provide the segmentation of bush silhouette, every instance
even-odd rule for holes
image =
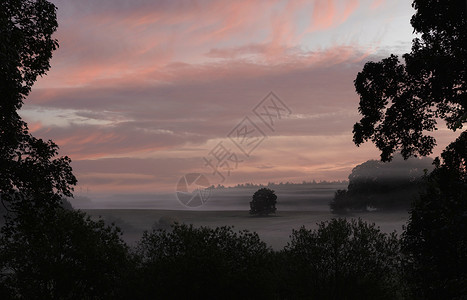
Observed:
[[[20,223],[9,220],[0,237],[0,266],[1,276],[0,285],[3,289],[3,299],[8,299],[8,295],[13,298],[36,299],[115,299],[125,293],[125,283],[131,274],[132,264],[129,253],[129,248],[121,238],[119,229],[113,226],[106,226],[103,220],[94,221],[82,211],[68,210],[59,207],[52,211],[48,211],[46,216],[42,215],[24,220]]]
[[[192,225],[176,224],[169,230],[160,229],[144,233],[142,238],[138,244],[136,251],[141,263],[137,291],[133,298],[149,299],[156,294],[163,299],[215,299],[220,297],[224,299],[259,298],[273,298],[269,277],[271,273],[268,262],[270,256],[272,252],[256,233],[245,231],[235,232],[232,227],[219,227],[215,228],[203,227],[196,228]]]
[[[348,221],[340,218],[320,223],[318,229],[309,230],[302,227],[298,230],[293,230],[291,240],[282,252],[284,259],[281,284],[286,286],[288,296],[292,299],[398,299],[401,291],[399,271],[400,261],[400,243],[395,233],[391,234],[382,233],[374,224],[368,224],[360,219]]]

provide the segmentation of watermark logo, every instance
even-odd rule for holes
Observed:
[[[275,132],[275,122],[291,114],[292,112],[285,104],[285,103],[272,92],[271,92],[252,110],[255,114],[271,131]]]
[[[233,129],[227,136],[240,151],[245,155],[249,157],[252,152],[267,138],[266,134],[262,132],[258,126],[254,123],[253,123],[249,117],[246,117],[238,124]]]
[[[208,199],[210,197],[211,189],[209,189],[209,181],[205,175],[198,173],[189,173],[184,176],[179,180],[177,184],[176,195],[178,200],[184,205],[188,207],[198,207],[203,205]]]
[[[253,114],[245,116],[227,135],[227,139],[216,144],[207,154],[203,159],[203,166],[210,170],[209,175],[215,176],[218,184],[222,183],[238,168],[239,164],[250,158],[254,150],[268,137],[267,132],[275,132],[275,127],[279,121],[289,116],[292,112],[280,98],[271,91],[267,96],[258,103],[252,110]],[[189,173],[182,177],[177,184],[176,196],[183,205],[194,208],[204,205],[208,200],[211,195],[211,190],[207,176],[200,173]]]

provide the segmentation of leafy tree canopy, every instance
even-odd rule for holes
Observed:
[[[450,130],[462,129],[467,121],[467,6],[465,0],[440,1],[436,0],[415,0],[412,4],[416,11],[410,22],[418,36],[413,40],[411,52],[403,55],[403,64],[395,54],[378,62],[368,62],[357,76],[355,83],[356,90],[360,97],[359,111],[363,118],[353,126],[354,141],[357,146],[370,139],[381,151],[381,159],[385,161],[390,160],[394,152],[399,149],[404,158],[414,155],[424,156],[430,154],[437,141],[427,133],[436,129],[438,119],[442,119]],[[467,132],[463,131],[456,140],[449,145],[441,155],[442,160],[435,159],[435,169],[427,178],[427,189],[413,205],[408,225],[403,237],[404,252],[407,256],[406,271],[414,298],[429,299],[462,299],[467,295],[466,252],[467,237],[465,233],[467,222]]]
[[[54,210],[49,210],[43,214],[41,218],[29,219],[24,219],[20,222],[11,222],[3,228],[0,238],[0,285],[6,293],[15,298],[34,299],[113,299],[122,297],[121,293],[126,292],[125,283],[132,270],[131,261],[128,248],[121,238],[119,229],[112,226],[106,226],[103,220],[93,221],[81,211],[67,210],[59,207]]]
[[[355,81],[355,88],[360,97],[359,111],[364,117],[354,125],[354,142],[358,145],[371,139],[381,151],[382,161],[390,160],[394,152],[399,149],[405,158],[414,155],[427,156],[436,144],[435,139],[426,133],[436,129],[436,119],[439,118],[445,121],[448,127],[453,130],[462,129],[467,120],[467,88],[466,84],[467,46],[467,28],[466,5],[464,0],[443,1],[426,0],[412,2],[416,12],[411,21],[414,32],[420,35],[413,40],[411,52],[403,55],[403,64],[395,54],[378,62],[367,62]]]
[[[463,132],[460,137],[443,151],[442,155],[443,163],[439,159],[435,160],[436,169],[426,177],[426,189],[414,203],[406,230],[403,235],[403,251],[407,258],[405,269],[415,299],[463,299],[467,294],[467,181],[466,162],[465,158],[467,153],[467,132]]]
[[[389,209],[408,209],[414,199],[423,188],[423,177],[426,171],[433,170],[432,159],[428,158],[410,158],[405,161],[401,155],[396,155],[394,159],[390,162],[383,162],[375,160],[370,160],[359,165],[354,168],[349,176],[349,184],[347,190],[338,190],[330,205],[333,212],[345,212],[349,210],[366,210],[370,207],[376,209],[386,210]]]
[[[266,188],[261,188],[255,192],[250,203],[250,214],[257,215],[267,215],[271,213],[276,213],[276,206],[275,208],[276,202],[277,197],[274,191],[270,189]]]
[[[76,178],[72,175],[70,164],[71,160],[67,156],[57,158],[58,146],[51,141],[45,141],[36,138],[29,134],[27,125],[20,117],[17,112],[38,76],[44,75],[50,67],[49,61],[52,56],[52,51],[58,47],[58,42],[51,37],[57,28],[56,13],[56,8],[52,3],[42,0],[10,0],[0,2],[0,181],[0,193],[3,201],[9,209],[25,213],[30,210],[31,215],[40,213],[43,208],[58,206],[63,196],[71,196],[72,185],[76,184]]]
[[[245,231],[235,232],[232,227],[218,227],[213,229],[206,227],[196,228],[192,226],[175,224],[171,230],[154,230],[150,232],[145,232],[137,247],[137,252],[141,260],[141,272],[142,278],[138,281],[140,286],[138,290],[146,296],[156,294],[163,298],[218,298],[221,294],[223,298],[231,299],[246,298],[267,298],[272,297],[269,293],[273,286],[268,280],[268,261],[271,251],[256,233]]]
[[[290,243],[283,249],[288,259],[290,276],[286,276],[287,284],[293,287],[291,293],[302,290],[302,294],[292,296],[292,298],[321,299],[397,299],[401,291],[399,271],[400,259],[399,252],[400,244],[395,233],[391,234],[382,233],[374,224],[368,224],[360,219],[348,221],[340,218],[320,223],[317,230],[308,230],[303,227],[293,231]]]

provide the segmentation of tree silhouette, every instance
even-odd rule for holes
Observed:
[[[120,238],[118,228],[104,226],[103,221],[95,222],[85,217],[84,213],[65,209],[63,198],[72,196],[73,187],[76,183],[68,157],[57,157],[58,147],[55,143],[36,138],[29,133],[27,125],[17,114],[37,78],[49,70],[52,53],[59,45],[52,35],[57,27],[56,8],[52,3],[42,0],[8,0],[0,2],[0,193],[2,207],[6,210],[6,217],[0,233],[0,292],[4,298],[48,299],[95,298],[120,298],[123,285],[122,275],[130,273],[127,247]]]
[[[349,184],[347,190],[338,190],[330,204],[332,211],[336,213],[347,212],[348,210],[361,211],[366,211],[369,207],[382,210],[395,209],[409,209],[412,201],[419,193],[424,186],[423,177],[426,171],[433,169],[431,158],[423,158],[419,159],[415,158],[404,160],[401,155],[396,155],[391,162],[383,162],[375,160],[369,160],[355,167],[349,177]]]
[[[348,221],[340,218],[320,223],[318,229],[308,230],[302,227],[298,230],[293,230],[290,241],[284,249],[284,253],[286,257],[286,271],[283,277],[283,284],[288,286],[289,291],[288,298],[299,299],[397,299],[401,291],[399,271],[400,261],[400,243],[395,233],[391,234],[382,233],[374,224],[365,223],[361,219]]]
[[[266,188],[261,188],[255,192],[250,203],[250,214],[257,215],[267,215],[271,213],[276,213],[276,206],[275,208],[276,202],[277,197],[274,191],[270,189]]]
[[[424,299],[454,299],[461,298],[467,294],[467,185],[466,181],[467,133],[463,132],[460,137],[442,152],[442,164],[439,158],[435,160],[435,170],[426,177],[427,188],[414,203],[406,230],[403,235],[403,249],[407,258],[406,273],[411,283],[413,294]]]
[[[370,139],[381,151],[381,157],[383,161],[391,160],[393,152],[400,150],[404,158],[414,155],[429,155],[436,143],[435,139],[426,133],[436,129],[437,119],[444,120],[448,128],[454,131],[462,128],[467,121],[467,7],[464,0],[443,1],[429,0],[415,0],[412,5],[416,11],[410,22],[419,36],[413,40],[411,52],[403,55],[403,64],[395,54],[379,62],[368,62],[357,76],[355,83],[356,90],[360,97],[359,111],[363,116],[361,120],[353,126],[354,141],[357,146]],[[404,235],[404,251],[407,256],[407,273],[412,284],[413,296],[425,299],[450,299],[467,295],[467,263],[466,254],[467,236],[465,232],[467,225],[467,134],[465,130],[442,154],[442,160],[435,159],[435,169],[427,178],[428,188],[413,205],[407,229]]]
[[[26,1],[13,0],[0,2],[0,46],[1,52],[0,71],[0,193],[2,202],[7,204],[8,208],[24,214],[38,215],[42,210],[59,205],[63,196],[71,196],[72,186],[76,184],[76,178],[72,175],[70,164],[71,160],[67,156],[57,158],[58,146],[51,141],[45,141],[36,138],[29,134],[27,125],[18,114],[17,110],[21,108],[23,101],[29,93],[37,77],[45,74],[50,66],[49,61],[52,56],[52,51],[58,47],[58,42],[51,37],[57,26],[55,6],[47,1]]]
[[[31,299],[116,299],[125,298],[124,294],[128,291],[126,282],[131,278],[133,270],[128,248],[121,238],[119,229],[113,226],[106,226],[103,220],[93,221],[81,211],[67,210],[59,207],[43,213],[41,218],[25,219],[12,226],[5,227],[0,238],[0,262],[2,274],[0,285],[6,290],[3,295],[6,299],[8,293],[12,298]]]
[[[145,232],[137,247],[137,253],[141,261],[140,273],[141,277],[138,281],[139,286],[135,294],[141,293],[141,299],[147,299],[157,294],[160,298],[171,298],[178,299],[193,298],[197,299],[204,298],[208,299],[223,298],[227,299],[250,298],[275,298],[271,292],[273,285],[269,279],[270,275],[268,262],[271,251],[256,233],[246,231],[234,232],[232,227],[222,227],[212,228],[204,227],[196,228],[191,225],[175,224],[171,230],[154,230],[150,232]]]
[[[381,151],[382,161],[390,160],[392,154],[399,148],[405,158],[414,155],[426,155],[430,154],[436,142],[434,138],[424,133],[436,129],[436,118],[443,119],[451,130],[461,129],[467,121],[467,98],[466,75],[467,55],[466,38],[467,32],[466,5],[464,0],[444,1],[430,0],[426,1],[416,0],[412,5],[417,11],[410,21],[415,31],[421,36],[413,40],[411,52],[403,55],[404,64],[401,64],[397,56],[393,55],[379,62],[367,62],[355,81],[356,92],[360,95],[359,111],[364,117],[354,125],[354,142],[358,145],[371,139]]]

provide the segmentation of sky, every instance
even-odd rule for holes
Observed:
[[[38,80],[20,113],[28,123],[31,131],[37,137],[51,139],[59,145],[61,155],[69,156],[78,181],[77,194],[122,194],[174,192],[180,178],[189,173],[204,173],[210,184],[234,185],[239,183],[296,182],[315,180],[345,180],[355,166],[369,159],[377,159],[380,152],[369,142],[357,148],[352,141],[352,127],[360,118],[358,111],[358,98],[352,83],[366,61],[378,60],[392,53],[399,55],[409,51],[413,35],[410,20],[413,10],[408,0],[226,1],[194,1],[52,0],[58,8],[57,14],[59,27],[55,35],[61,45],[53,56],[49,73]],[[453,137],[442,128],[436,134],[439,146],[434,150],[437,155]]]

